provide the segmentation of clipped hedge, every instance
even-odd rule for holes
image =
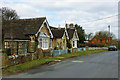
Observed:
[[[91,43],[87,43],[86,46],[93,47],[105,47],[107,46],[102,43],[93,43],[95,44]]]

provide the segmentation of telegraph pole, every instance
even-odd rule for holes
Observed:
[[[110,34],[110,25],[108,25],[108,30]]]
[[[108,26],[109,36],[110,34],[110,25],[108,25]],[[110,35],[108,40],[109,42],[108,43],[109,45],[107,46],[110,46]]]

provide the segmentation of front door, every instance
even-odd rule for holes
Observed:
[[[63,42],[63,51],[64,49],[64,40]]]

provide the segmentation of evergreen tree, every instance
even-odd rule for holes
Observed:
[[[85,32],[83,28],[81,28],[83,27],[77,24],[75,24],[75,28],[77,31],[77,33],[79,38],[78,45],[79,48],[80,44],[83,44],[85,40]]]

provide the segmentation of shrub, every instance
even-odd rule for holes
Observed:
[[[91,43],[87,43],[86,45],[90,47],[104,47],[106,46],[102,43],[93,43],[95,44]]]
[[[78,44],[79,49],[81,47],[85,47],[87,45],[85,44]]]

